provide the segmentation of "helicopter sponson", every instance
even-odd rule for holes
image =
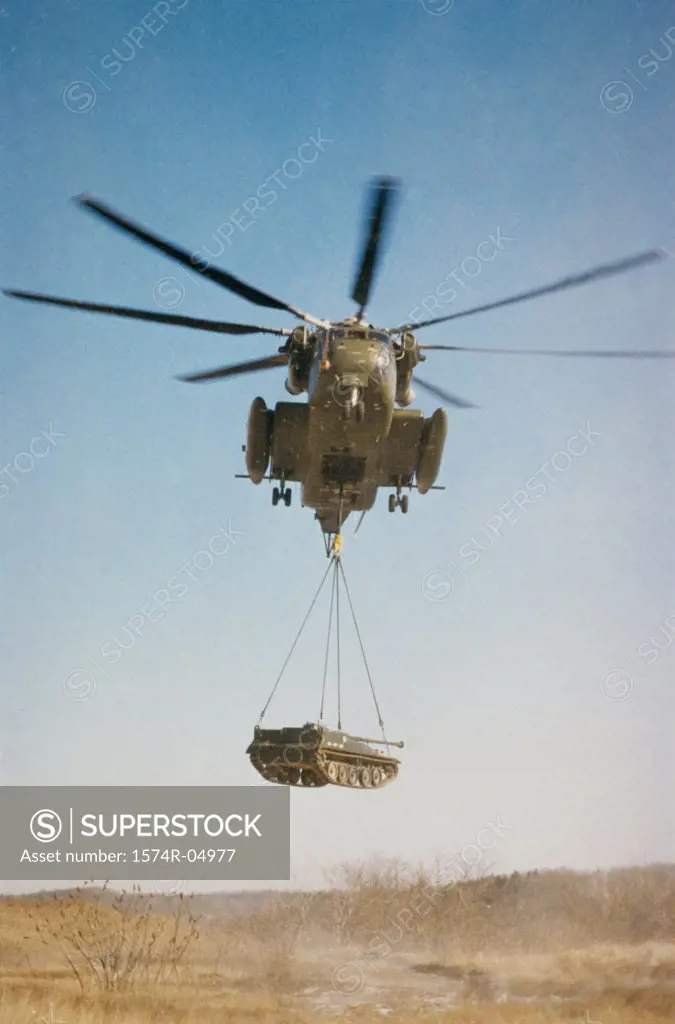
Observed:
[[[248,423],[246,451],[246,468],[251,481],[257,485],[264,480],[271,462],[273,478],[304,483],[309,466],[309,406],[287,402],[278,402],[273,410],[268,409],[263,398],[257,397],[251,405]],[[389,446],[392,450],[389,460],[383,458],[393,472],[377,486],[395,486],[399,477],[415,475],[417,490],[424,495],[434,484],[440,471],[448,430],[448,418],[445,409],[439,407],[430,418],[424,418],[419,410],[404,415],[397,410],[393,412]],[[413,474],[395,471],[409,469],[411,460],[405,458],[406,436],[415,447]]]

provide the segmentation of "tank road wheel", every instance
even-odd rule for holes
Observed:
[[[247,471],[252,482],[259,484],[264,479],[270,459],[272,412],[268,410],[265,402],[260,396],[253,400],[250,410],[247,429],[246,459]]]
[[[348,783],[348,770],[346,764],[340,764],[338,767],[338,780],[340,784],[345,785]]]
[[[351,766],[348,770],[348,782],[351,787],[357,787],[359,779],[359,774],[355,766]]]
[[[373,787],[377,787],[381,785],[383,781],[383,775],[381,769],[378,767],[374,767],[372,770],[372,783]]]
[[[388,501],[388,511],[391,513],[395,512],[397,506],[397,502],[396,495],[390,493]]]
[[[407,514],[409,506],[409,495],[404,495],[400,500],[401,513]]]
[[[328,763],[326,771],[329,779],[333,784],[337,781],[338,777],[338,766],[332,761]]]
[[[360,781],[363,788],[370,788],[372,785],[372,773],[370,767],[364,767],[361,771]]]
[[[280,493],[279,488],[275,486],[272,493],[272,503],[275,508],[278,504],[280,499]]]

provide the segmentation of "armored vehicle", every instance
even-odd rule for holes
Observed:
[[[403,748],[403,742],[370,740],[351,736],[340,730],[334,730],[318,723],[307,723],[302,727],[286,727],[279,729],[263,729],[259,726],[255,727],[253,740],[246,751],[254,768],[268,781],[284,785],[314,787],[329,784],[359,789],[380,788],[397,778],[400,761],[371,745]]]

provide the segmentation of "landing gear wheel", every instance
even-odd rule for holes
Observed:
[[[348,782],[350,786],[355,787],[358,785],[359,774],[356,768],[353,766],[348,769]]]
[[[303,769],[301,779],[302,785],[306,787],[315,785],[315,777],[312,771],[307,769]]]
[[[382,783],[383,779],[382,772],[379,767],[374,767],[372,771],[372,783],[373,787],[377,787]]]
[[[409,505],[409,495],[404,495],[400,500],[400,506],[402,514],[407,514]]]
[[[287,778],[288,776],[288,783],[291,785],[297,785],[300,780],[300,770],[297,768],[289,768]]]
[[[338,777],[338,766],[334,762],[330,762],[327,766],[327,775],[331,782],[336,782]]]
[[[363,401],[360,401],[355,408],[356,415],[356,419],[359,424],[363,423],[365,419],[365,405]]]
[[[291,503],[292,495],[292,491],[287,488],[284,493],[284,500],[286,507],[290,507]]]
[[[395,512],[397,505],[397,500],[396,495],[390,493],[388,501],[388,511],[391,513]]]
[[[364,767],[361,771],[360,781],[363,788],[370,788],[372,785],[372,773],[370,767]]]
[[[272,503],[275,508],[278,504],[280,499],[280,493],[279,488],[275,486],[272,493]]]
[[[345,785],[348,783],[348,770],[346,765],[340,764],[338,768],[338,780],[340,784]]]

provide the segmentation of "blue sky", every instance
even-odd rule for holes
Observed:
[[[667,3],[606,2],[569,8],[549,0],[477,4],[406,0],[174,1],[163,25],[150,2],[4,0],[0,14],[1,139],[2,145],[0,284],[75,298],[156,309],[178,297],[177,312],[285,327],[293,323],[199,280],[76,208],[69,198],[86,190],[191,250],[217,244],[213,237],[276,172],[277,198],[252,222],[229,233],[221,266],[315,315],[338,318],[354,312],[349,298],[367,181],[373,173],[401,176],[406,186],[369,315],[380,326],[398,325],[453,272],[459,293],[448,313],[657,245],[675,248],[672,166],[675,96],[675,14]],[[388,853],[425,862],[463,848],[497,814],[513,827],[480,867],[507,870],[566,865],[578,869],[673,858],[672,649],[648,660],[651,636],[667,647],[674,610],[672,364],[430,354],[425,375],[481,407],[452,413],[440,492],[412,498],[408,517],[388,515],[383,495],[355,541],[346,530],[345,562],[388,732],[406,741],[405,765],[397,783],[381,794],[292,793],[293,864],[297,879],[320,879],[326,864]],[[251,399],[286,400],[282,370],[204,387],[181,385],[174,375],[275,351],[266,338],[237,339],[56,310],[2,299],[1,434],[3,631],[0,776],[4,784],[254,784],[244,748],[326,564],[310,510],[272,508],[268,488],[236,480]],[[671,262],[585,289],[423,332],[425,342],[549,348],[674,348]],[[111,667],[100,659],[100,649],[221,530],[234,530],[228,552],[214,559]],[[269,721],[304,721],[318,709],[326,612],[320,609],[268,715]],[[371,731],[376,718],[349,633],[343,722]],[[549,477],[545,493],[515,515],[512,497],[573,438],[591,429],[594,443]],[[476,562],[464,553],[505,505],[510,516]],[[292,179],[300,146],[321,135],[317,158]],[[505,238],[495,258],[475,266],[481,241]],[[88,700],[82,696],[81,668],[96,677]],[[420,393],[416,404],[430,415],[436,402]]]

